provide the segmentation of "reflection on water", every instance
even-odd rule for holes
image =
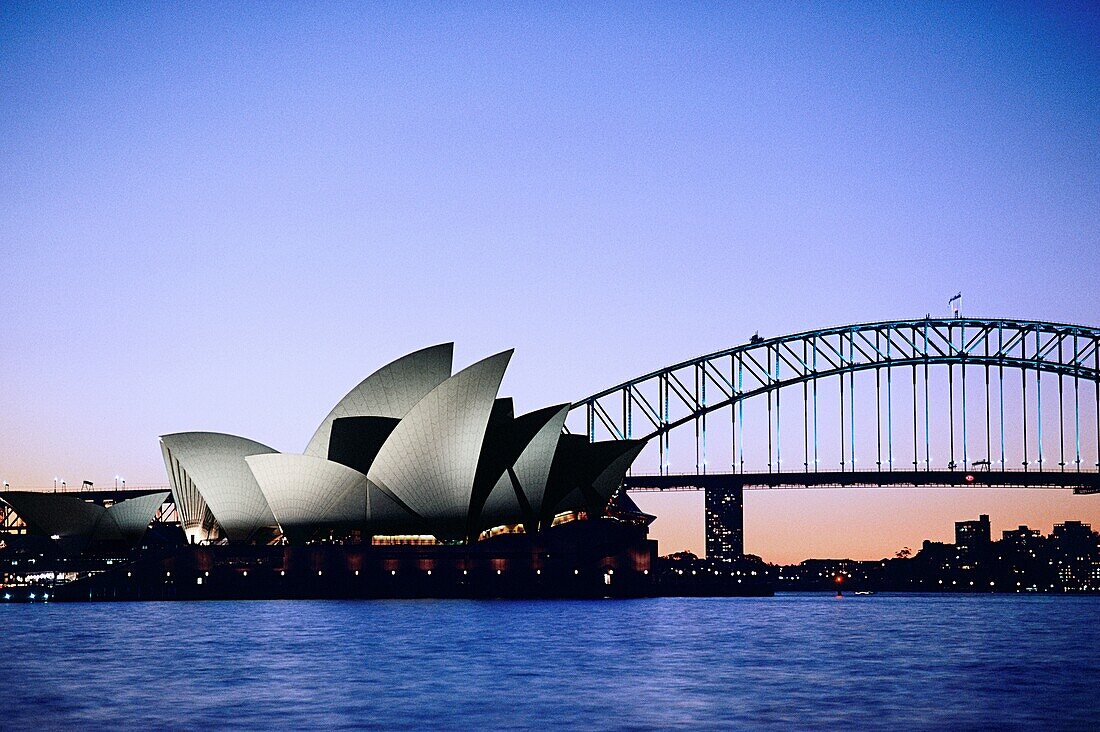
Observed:
[[[124,728],[438,728],[579,726],[609,729],[839,727],[891,729],[1093,728],[1100,709],[1100,597],[946,596],[882,595],[836,599],[823,594],[753,599],[660,599],[625,601],[439,601],[166,603],[73,605],[0,605],[4,708],[0,728],[53,727]]]

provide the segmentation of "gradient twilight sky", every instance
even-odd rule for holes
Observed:
[[[962,289],[968,314],[1013,316],[1100,325],[1100,16],[1096,5],[915,4],[561,5],[340,4],[228,3],[86,6],[6,2],[0,12],[0,474],[14,485],[49,485],[53,479],[165,483],[156,435],[199,428],[245,435],[284,451],[300,451],[329,407],[363,376],[399,354],[454,339],[458,367],[503,348],[517,348],[503,388],[522,410],[575,399],[666,364],[741,343],[756,330],[772,335],[821,326],[946,312],[946,298]],[[747,549],[777,562],[824,555],[877,558],[927,538],[949,538],[954,520],[990,513],[995,532],[1024,521],[1049,531],[1052,521],[1078,517],[1100,526],[1100,498],[1051,493],[913,491],[760,491],[747,498]],[[638,498],[661,516],[653,528],[663,551],[702,547],[701,494]]]

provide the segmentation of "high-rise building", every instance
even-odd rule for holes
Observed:
[[[1091,556],[1097,552],[1098,544],[1098,537],[1092,530],[1090,525],[1077,521],[1067,521],[1054,525],[1051,538],[1062,554],[1068,557],[1080,557]]]
[[[982,513],[977,521],[963,521],[955,523],[955,543],[958,550],[965,552],[983,552],[989,548],[991,541],[991,534],[989,516]]]
[[[706,544],[706,552],[708,559],[736,559],[744,556],[743,521],[743,487],[738,485],[733,487],[723,488],[705,487],[704,494]]]

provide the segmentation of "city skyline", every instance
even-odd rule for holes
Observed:
[[[254,437],[282,451],[302,450],[321,415],[313,412],[387,358],[435,343],[456,340],[456,364],[515,345],[519,357],[501,388],[523,410],[577,399],[668,364],[769,335],[870,320],[948,314],[947,299],[963,290],[966,313],[1100,325],[1100,48],[1097,15],[1086,8],[847,8],[828,13],[776,8],[565,8],[520,14],[486,9],[335,10],[321,16],[253,7],[130,10],[18,7],[0,10],[0,234],[3,340],[0,350],[0,477],[15,486],[48,486],[52,480],[166,484],[156,435],[202,427]],[[1067,517],[1100,526],[1100,498],[1053,491],[842,490],[747,493],[746,550],[773,562],[828,555],[878,559],[922,538],[946,536],[959,516],[990,514],[995,531],[1025,523],[1044,530]],[[653,528],[663,553],[703,547],[702,494],[635,498],[659,517]]]

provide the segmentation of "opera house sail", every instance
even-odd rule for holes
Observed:
[[[368,479],[381,490],[407,506],[422,520],[425,531],[443,539],[460,539],[464,536],[477,467],[490,414],[511,353],[507,351],[478,362],[449,378],[422,398],[400,422],[383,445],[371,466]]]
[[[428,393],[450,376],[452,367],[453,343],[445,343],[416,351],[385,365],[366,378],[344,396],[332,409],[318,427],[305,449],[305,455],[329,458],[329,445],[333,422],[338,419],[352,417],[371,417],[400,420]]]
[[[247,456],[275,453],[274,449],[248,439],[226,434],[207,432],[187,432],[161,436],[161,441],[167,455],[179,465],[193,487],[202,497],[222,531],[230,541],[248,542],[262,537],[277,525],[268,503],[245,460]],[[170,482],[174,478],[173,471],[169,471]],[[173,490],[181,487],[173,484]]]

